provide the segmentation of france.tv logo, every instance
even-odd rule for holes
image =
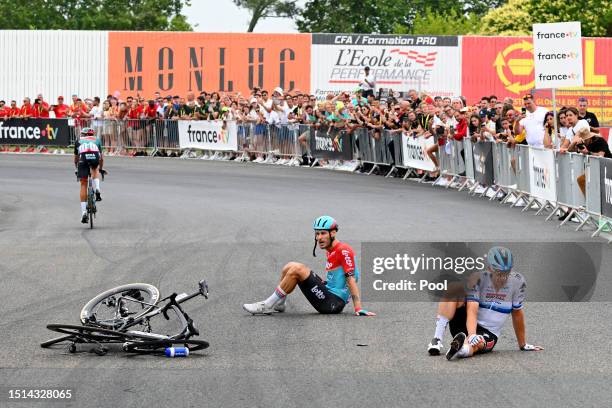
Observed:
[[[546,53],[538,52],[537,57],[538,60],[556,60],[577,59],[579,56],[579,54],[575,52],[565,53]]]
[[[574,38],[578,37],[578,33],[576,32],[571,31],[565,32],[555,32],[549,33],[545,32],[543,33],[539,31],[536,34],[536,38],[539,39],[555,39]]]

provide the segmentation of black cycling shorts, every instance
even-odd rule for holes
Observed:
[[[468,331],[466,326],[467,316],[466,307],[462,306],[456,310],[454,317],[449,322],[449,328],[450,332],[453,337],[459,333],[463,333],[467,335]],[[482,335],[485,340],[485,348],[481,350],[477,351],[477,353],[484,353],[492,351],[498,341],[498,337],[487,329],[477,324],[476,334]]]
[[[100,159],[100,154],[97,152],[90,152],[86,153],[80,153],[77,169],[77,179],[87,178],[90,173],[90,168],[96,169],[99,165]]]
[[[329,291],[322,279],[311,271],[309,277],[305,280],[299,283],[299,287],[304,295],[310,303],[319,313],[326,314],[334,314],[341,313],[346,304],[344,300]]]

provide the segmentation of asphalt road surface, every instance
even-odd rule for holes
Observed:
[[[373,318],[357,318],[347,311],[335,316],[317,315],[298,290],[288,298],[288,312],[271,316],[249,316],[241,308],[242,303],[264,299],[273,291],[282,265],[294,259],[321,271],[325,262],[321,252],[313,259],[311,221],[320,214],[334,215],[340,222],[339,237],[359,250],[362,241],[459,241],[463,240],[590,241],[588,233],[577,233],[534,216],[461,193],[395,179],[339,173],[323,170],[190,160],[138,158],[107,158],[110,175],[103,184],[103,200],[93,231],[79,223],[78,189],[69,156],[0,155],[0,287],[2,347],[0,353],[2,395],[0,406],[132,407],[159,406],[184,407],[413,407],[428,406],[574,407],[608,407],[612,398],[612,323],[610,262],[600,272],[595,290],[598,301],[578,303],[527,303],[526,310],[528,341],[547,347],[541,353],[518,352],[509,321],[493,354],[448,363],[444,357],[430,357],[425,351],[434,329],[435,303],[366,303],[365,307],[379,314]],[[210,282],[210,299],[197,298],[184,305],[211,348],[182,359],[148,356],[131,356],[116,350],[103,357],[86,351],[70,355],[64,347],[41,349],[39,343],[54,336],[44,327],[49,323],[78,323],[79,311],[85,302],[103,290],[125,283],[146,282],[157,285],[163,294],[194,290],[202,277]],[[9,402],[8,388],[71,388],[75,394],[71,401]]]

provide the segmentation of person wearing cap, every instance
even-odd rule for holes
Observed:
[[[362,308],[359,288],[357,284],[360,276],[354,252],[351,246],[336,239],[338,228],[338,223],[334,218],[324,215],[315,219],[313,226],[315,243],[313,249],[313,256],[316,256],[316,246],[326,251],[327,259],[325,268],[326,274],[325,281],[304,264],[296,262],[289,262],[282,269],[279,283],[270,297],[263,301],[243,305],[244,310],[254,315],[263,314],[267,315],[277,312],[284,312],[286,307],[286,298],[298,286],[311,305],[321,314],[340,314],[351,298],[353,302],[355,316],[375,316],[375,314]]]
[[[526,343],[526,331],[524,311],[524,305],[526,298],[526,282],[523,275],[513,270],[514,264],[513,254],[508,248],[497,246],[490,248],[481,264],[482,270],[468,275],[456,294],[452,294],[453,290],[448,291],[438,306],[434,337],[428,347],[428,353],[432,356],[439,356],[443,348],[443,340],[447,326],[454,337],[446,354],[448,360],[455,358],[467,358],[479,354],[491,352],[495,346],[508,317],[511,316],[518,347],[521,351],[539,351],[544,349],[540,346],[533,345]]]
[[[571,152],[581,153],[585,155],[590,155],[608,158],[612,158],[612,156],[608,144],[604,138],[597,134],[592,132],[587,128],[581,128],[573,138],[567,150]],[[584,172],[576,180],[583,194],[586,196],[586,180]]]
[[[64,103],[64,97],[62,96],[58,96],[57,100],[57,104],[51,106],[51,110],[54,112],[55,118],[62,119],[62,118],[66,118],[68,116],[69,106],[65,104]]]
[[[584,97],[580,97],[578,100],[578,110],[579,114],[578,116],[579,120],[586,120],[590,127],[591,127],[591,131],[597,131],[600,126],[597,117],[594,113],[587,111],[588,104],[588,100]]]

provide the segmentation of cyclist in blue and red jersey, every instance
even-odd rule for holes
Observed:
[[[359,271],[356,264],[353,250],[348,244],[335,240],[339,224],[330,216],[321,216],[314,221],[313,228],[315,232],[315,245],[313,249],[313,256],[317,245],[322,249],[326,250],[327,258],[326,269],[326,281],[324,281],[305,265],[297,262],[290,262],[282,268],[280,282],[271,296],[264,301],[243,305],[244,310],[253,314],[268,314],[285,311],[286,296],[299,286],[305,297],[318,312],[324,314],[334,314],[341,313],[351,297],[353,301],[355,316],[375,316],[375,314],[362,308],[359,289],[357,283],[359,279]]]
[[[100,184],[100,169],[103,163],[102,150],[101,142],[95,135],[95,131],[91,128],[82,128],[80,138],[76,141],[74,151],[74,162],[77,169],[77,177],[80,182],[81,221],[83,223],[89,222],[86,208],[87,206],[87,179],[91,171],[91,176],[93,180],[96,197],[96,201],[101,201]]]

